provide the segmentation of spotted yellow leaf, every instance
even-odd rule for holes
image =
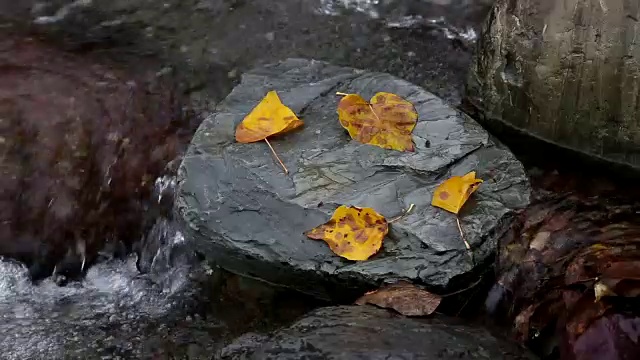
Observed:
[[[384,238],[388,231],[388,223],[384,217],[371,208],[362,208],[342,205],[336,209],[332,217],[328,222],[309,231],[306,234],[309,238],[319,240],[324,240],[335,254],[350,260],[366,260],[380,250]]]
[[[349,133],[352,138],[360,142],[377,146],[387,149],[413,152],[415,148],[412,140],[412,132],[417,122],[418,115],[413,105],[396,94],[384,92],[378,92],[372,97],[371,101],[367,101],[358,94],[347,94],[341,99],[337,110],[340,123]]]
[[[476,191],[483,180],[476,178],[476,171],[472,171],[463,176],[453,176],[445,181],[437,187],[434,193],[431,204],[435,206],[456,214],[458,214],[460,210],[471,195],[472,193]]]

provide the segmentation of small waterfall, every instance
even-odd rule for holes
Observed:
[[[155,324],[186,316],[198,291],[198,285],[193,282],[194,275],[203,269],[186,244],[183,236],[169,217],[159,216],[142,241],[140,251],[123,258],[108,258],[90,267],[82,280],[70,282],[60,287],[54,275],[36,284],[31,282],[27,268],[19,262],[4,258],[0,259],[0,335],[0,346],[3,350],[2,359],[63,358],[68,355],[81,356],[80,352],[94,351],[93,355],[127,354],[127,348],[141,348],[133,345],[127,337],[137,336],[139,341],[147,341],[157,335],[149,335],[149,339],[140,339],[141,334],[158,332]],[[174,177],[165,176],[157,180],[154,195],[160,204],[168,196],[172,196],[176,181]],[[104,332],[104,344],[86,344],[85,339],[102,339],[96,332]]]

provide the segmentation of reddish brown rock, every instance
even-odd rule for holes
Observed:
[[[519,338],[542,355],[562,354],[562,359],[632,359],[640,352],[638,333],[640,285],[640,194],[635,184],[614,183],[591,175],[574,176],[547,172],[534,175],[534,183],[538,189],[533,204],[521,213],[516,224],[503,240],[497,266],[500,275],[486,303],[496,315],[507,314],[507,321],[513,324]]]
[[[2,36],[0,40],[0,161],[0,255],[16,258],[28,264],[35,276],[49,275],[54,266],[64,260],[79,271],[83,257],[90,263],[108,242],[119,242],[128,245],[139,238],[140,227],[154,181],[168,162],[176,157],[197,124],[190,123],[175,92],[160,81],[146,82],[147,75],[130,76],[112,66],[96,64],[92,61],[48,47],[36,40]]]

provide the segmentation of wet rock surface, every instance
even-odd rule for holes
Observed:
[[[422,320],[416,320],[402,317],[384,310],[367,306],[344,306],[324,308],[312,312],[290,326],[276,332],[270,337],[248,334],[236,340],[216,354],[215,359],[225,360],[240,359],[297,359],[306,358],[329,359],[388,359],[392,358],[413,359],[486,359],[496,360],[535,359],[523,349],[509,342],[494,336],[487,330],[470,325],[465,325],[447,317],[439,317]]]
[[[640,344],[637,340],[640,323],[638,300],[640,293],[640,226],[638,215],[640,211],[640,194],[635,183],[612,182],[604,177],[591,174],[575,175],[534,173],[534,195],[531,205],[519,215],[512,229],[501,241],[500,252],[496,266],[499,276],[485,303],[495,319],[507,317],[514,327],[517,337],[543,358],[582,359],[619,359],[634,358],[640,351]]]
[[[387,74],[366,72],[303,59],[290,59],[280,63],[258,68],[244,75],[242,81],[201,125],[179,170],[176,207],[184,223],[185,236],[207,257],[227,270],[293,288],[328,300],[359,295],[364,288],[399,279],[406,279],[439,288],[454,286],[456,279],[474,270],[458,230],[455,216],[430,206],[433,190],[445,178],[474,170],[485,182],[460,214],[462,229],[471,246],[477,263],[482,264],[494,253],[497,239],[508,230],[515,211],[528,204],[530,187],[522,166],[509,151],[498,144],[476,123],[423,89]],[[393,92],[413,103],[420,116],[413,134],[416,152],[408,153],[387,150],[352,141],[337,121],[337,91],[360,94],[367,99],[379,91]],[[392,226],[380,253],[365,262],[350,262],[334,255],[324,243],[306,238],[304,232],[328,220],[335,209],[342,204],[372,207],[389,219],[415,203],[415,210]],[[277,90],[284,103],[305,121],[302,130],[271,140],[272,144],[291,173],[286,177],[264,143],[235,144],[235,127],[269,90]]]
[[[620,0],[593,3],[576,1],[565,3],[552,0],[539,1],[521,0],[498,0],[492,10],[478,43],[477,55],[471,66],[465,99],[487,126],[505,131],[523,132],[548,142],[586,154],[592,158],[600,158],[640,169],[640,132],[639,119],[640,55],[635,46],[640,30],[637,24],[640,12],[639,3]],[[536,148],[549,146],[537,144]]]

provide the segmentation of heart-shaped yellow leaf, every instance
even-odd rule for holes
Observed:
[[[331,219],[326,223],[308,231],[305,235],[312,239],[320,240],[324,240],[335,254],[350,260],[366,260],[373,255],[378,252],[382,245],[382,242],[388,231],[388,223],[384,217],[371,208],[362,208],[342,205],[336,209]]]
[[[352,138],[360,142],[377,146],[387,149],[413,152],[415,148],[412,140],[412,132],[417,122],[418,115],[413,105],[396,94],[384,92],[379,92],[373,96],[369,103],[358,94],[347,94],[341,99],[337,111],[341,125],[347,130]]]

